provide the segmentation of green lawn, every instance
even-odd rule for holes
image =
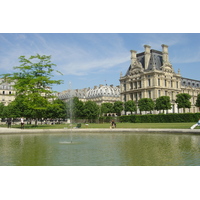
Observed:
[[[117,128],[146,128],[146,129],[150,128],[169,129],[187,129],[191,127],[196,122],[191,122],[187,123],[117,123]],[[25,129],[47,129],[57,129],[70,128],[69,124],[58,124],[54,125],[40,125],[36,126],[30,125],[25,125]],[[101,124],[92,123],[90,124],[89,122],[88,126],[84,124],[81,124],[81,128],[109,128],[111,124],[107,123]],[[12,125],[12,128],[20,128],[20,125]],[[5,123],[4,125],[0,125],[0,127],[7,127]],[[78,124],[73,124],[73,128],[74,127]],[[196,127],[196,129],[200,129],[200,127]]]

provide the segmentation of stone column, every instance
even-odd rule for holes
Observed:
[[[145,69],[147,69],[149,64],[150,56],[150,50],[151,46],[147,45],[144,45],[145,51],[144,55],[145,53]]]
[[[168,46],[164,44],[162,44],[162,48],[163,60],[164,64],[166,61],[168,63],[169,62],[168,51]]]
[[[147,91],[146,88],[143,92],[143,98],[147,98]]]
[[[133,50],[130,50],[131,54],[131,66],[134,64],[137,59],[136,55],[137,51]]]

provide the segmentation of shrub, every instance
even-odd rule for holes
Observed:
[[[168,114],[157,114],[139,115],[124,115],[119,117],[120,122],[124,122],[139,123],[170,123],[187,122],[197,122],[200,117],[200,113],[179,113],[181,114],[175,113],[172,113]]]

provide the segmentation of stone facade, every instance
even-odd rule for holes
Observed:
[[[131,63],[125,75],[120,74],[120,79],[121,101],[125,102],[129,100],[133,100],[137,103],[139,99],[144,98],[152,98],[155,102],[158,97],[163,96],[169,96],[171,100],[172,106],[171,110],[165,111],[168,113],[174,113],[183,112],[182,108],[178,110],[177,105],[175,102],[177,94],[182,93],[187,93],[192,96],[191,100],[192,106],[190,109],[186,109],[186,112],[193,112],[191,113],[199,112],[199,108],[195,107],[197,96],[200,92],[200,81],[181,77],[180,70],[176,73],[173,68],[169,60],[168,50],[168,46],[163,44],[162,47],[162,51],[153,50],[150,46],[144,44],[145,51],[137,54],[137,52],[131,49]],[[158,113],[156,110],[154,113]]]
[[[15,92],[13,88],[14,83],[12,83],[4,82],[3,79],[0,79],[0,102],[1,102],[6,106],[15,99]]]
[[[155,102],[158,97],[163,96],[169,96],[171,100],[172,106],[171,110],[165,111],[168,113],[174,113],[183,112],[182,108],[178,110],[177,105],[175,102],[177,94],[182,93],[187,93],[192,96],[191,101],[192,106],[190,109],[186,109],[186,113],[187,112],[195,113],[200,111],[195,105],[197,96],[200,92],[200,81],[182,77],[180,73],[180,69],[177,73],[174,70],[172,65],[169,60],[168,50],[168,46],[163,44],[162,47],[162,51],[154,50],[148,45],[144,45],[144,52],[138,53],[131,49],[131,63],[127,71],[123,77],[121,72],[120,79],[120,86],[104,85],[94,86],[94,88],[89,88],[70,90],[66,90],[57,94],[58,98],[62,100],[67,101],[72,97],[77,97],[84,102],[90,100],[96,102],[99,106],[103,103],[113,103],[117,101],[125,102],[129,100],[133,100],[137,103],[139,99],[144,98],[152,98]],[[15,92],[13,88],[14,83],[7,83],[0,79],[0,100],[4,105],[8,105],[12,101],[15,99]],[[156,110],[154,113],[158,113]]]
[[[113,103],[116,101],[120,101],[120,91],[119,86],[115,86],[111,85],[110,86],[106,85],[101,85],[97,86],[94,86],[94,88],[89,88],[70,90],[66,90],[58,94],[58,98],[62,100],[67,101],[71,98],[69,97],[78,97],[79,99],[80,100],[84,102],[90,100],[95,102],[99,105],[101,105],[103,103]]]

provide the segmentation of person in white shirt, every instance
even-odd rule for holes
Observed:
[[[24,118],[22,116],[21,121],[21,129],[24,129]]]

